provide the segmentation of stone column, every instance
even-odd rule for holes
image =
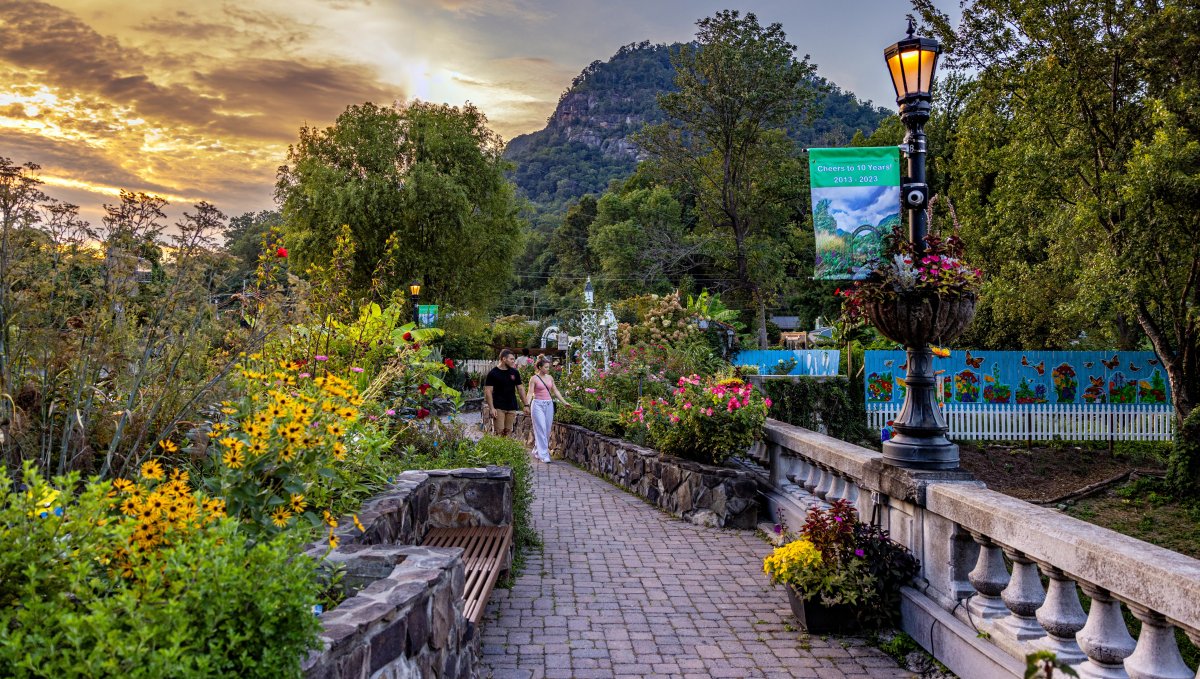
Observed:
[[[1001,548],[986,536],[971,531],[972,538],[979,546],[979,553],[975,568],[968,575],[969,581],[976,590],[976,596],[972,597],[968,605],[969,610],[973,615],[985,619],[999,619],[1008,615],[1008,610],[1001,596],[1009,581],[1009,574],[1005,566]]]
[[[819,481],[813,493],[822,500],[826,500],[833,483],[833,474],[823,465],[818,464],[820,472]]]
[[[1076,633],[1084,627],[1087,617],[1080,604],[1075,582],[1060,569],[1048,563],[1041,563],[1041,570],[1049,580],[1049,587],[1044,604],[1037,610],[1036,617],[1048,636],[1039,646],[1055,653],[1059,660],[1071,665],[1077,664],[1086,659],[1075,640]]]
[[[1184,662],[1177,646],[1174,627],[1163,616],[1140,605],[1130,604],[1130,609],[1136,618],[1143,623],[1133,654],[1126,659],[1124,665],[1130,679],[1193,679],[1194,675]]]
[[[1135,644],[1126,627],[1121,611],[1121,605],[1106,589],[1081,581],[1079,586],[1092,600],[1089,614],[1085,626],[1075,637],[1087,660],[1077,667],[1081,679],[1124,679],[1128,677],[1123,665],[1124,659],[1133,653]]]

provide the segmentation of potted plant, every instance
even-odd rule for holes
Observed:
[[[886,532],[876,526],[859,522],[855,508],[841,499],[827,508],[810,508],[804,526],[794,535],[781,527],[788,541],[764,559],[764,570],[774,583],[787,586],[791,606],[801,628],[810,634],[847,633],[880,627],[894,622],[899,612],[899,590],[918,573],[918,561],[906,548],[891,540]]]
[[[869,276],[841,294],[847,298],[847,313],[866,319],[887,338],[908,346],[923,346],[929,344],[944,344],[960,334],[973,319],[977,292],[982,280],[982,271],[963,261],[963,241],[957,236],[958,224],[951,205],[950,210],[954,225],[954,234],[944,238],[933,230],[925,237],[924,248],[919,257],[898,224],[885,240],[884,255],[876,261]],[[930,223],[932,227],[932,206],[936,199],[930,201]]]

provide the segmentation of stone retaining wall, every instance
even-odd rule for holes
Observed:
[[[752,529],[758,524],[758,494],[756,476],[745,471],[703,464],[666,455],[621,439],[604,436],[578,425],[554,423],[549,446],[555,454],[638,495],[674,515],[699,525],[727,528]],[[529,417],[519,416],[516,430],[532,444],[532,431]]]
[[[365,530],[359,531],[351,516],[341,518],[335,532],[341,545],[328,553],[326,541],[307,546],[306,555],[343,570],[342,584],[348,596],[340,605],[321,614],[323,649],[308,656],[303,667],[308,679],[390,679],[438,677],[449,679],[478,677],[479,640],[474,625],[463,616],[464,568],[460,549],[415,546],[430,528],[507,525],[512,523],[513,475],[505,466],[471,469],[414,471],[401,474],[386,492],[364,503],[357,517]]]

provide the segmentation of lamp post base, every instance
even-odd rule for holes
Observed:
[[[944,435],[924,436],[914,436],[897,432],[892,438],[882,444],[882,452],[885,463],[893,466],[910,469],[947,471],[960,469],[959,446],[946,439]]]

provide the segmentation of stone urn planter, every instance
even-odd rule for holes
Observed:
[[[853,634],[866,629],[860,621],[855,607],[849,604],[841,604],[826,606],[819,601],[806,599],[798,595],[792,586],[787,586],[787,591],[792,613],[796,617],[799,628],[809,634]]]
[[[946,343],[961,334],[972,320],[975,312],[976,298],[973,293],[948,295],[902,294],[893,297],[865,302],[864,309],[871,322],[885,337],[909,347]]]

